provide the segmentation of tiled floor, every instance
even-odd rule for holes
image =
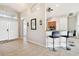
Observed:
[[[64,56],[62,55],[66,56],[67,55],[71,56],[75,55],[73,56],[77,55],[75,56],[79,55],[79,39],[75,39],[74,42],[75,40],[75,46],[70,48],[72,48],[72,50],[68,51],[62,48],[58,48],[57,51],[54,52],[49,50],[49,49],[43,47],[30,43],[25,43],[27,44],[23,43],[23,40],[19,40],[21,39],[13,41],[6,43],[0,44],[0,55],[3,56]]]

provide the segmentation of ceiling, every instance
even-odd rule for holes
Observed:
[[[50,7],[54,10],[53,11],[49,13],[48,11],[47,15],[50,16],[54,16],[67,15],[70,13],[75,13],[79,12],[79,3],[47,3],[46,6],[47,8]]]
[[[29,6],[29,7],[33,5],[33,3],[0,3],[0,5],[6,6],[9,7],[14,10],[18,12],[22,12],[23,11]]]
[[[0,3],[0,13],[3,14],[4,14],[14,17],[16,16],[18,12],[21,13],[26,13],[24,12],[30,8],[32,9],[33,6],[33,9],[35,5],[36,7],[37,3]],[[35,10],[35,9],[34,8],[34,10]]]
[[[51,15],[55,16],[53,15],[57,16],[61,15],[65,15],[72,12],[74,13],[79,12],[79,3],[47,3],[46,6],[46,8],[50,7],[53,8],[53,12],[48,13],[47,12],[48,16],[53,16]],[[0,5],[6,6],[18,12],[22,12],[29,7],[32,7],[36,4],[34,3],[0,3]],[[37,8],[37,7],[36,6],[36,8]]]

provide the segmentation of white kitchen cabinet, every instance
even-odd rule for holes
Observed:
[[[18,38],[18,22],[16,20],[12,19],[4,18],[0,18],[0,41],[6,40],[10,40]]]

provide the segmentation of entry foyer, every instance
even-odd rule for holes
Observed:
[[[78,56],[79,54],[79,44],[78,46],[79,42],[79,6],[78,8],[79,4],[77,3],[64,3],[66,4],[60,3],[0,3],[0,55],[3,56]]]

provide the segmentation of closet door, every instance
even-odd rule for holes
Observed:
[[[15,39],[18,38],[18,21],[14,20],[10,20],[9,23],[9,40]]]
[[[8,21],[4,19],[1,19],[0,17],[0,41],[4,40],[8,40],[9,39],[8,36]]]

